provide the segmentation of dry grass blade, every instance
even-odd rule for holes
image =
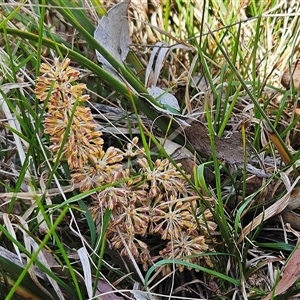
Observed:
[[[18,121],[14,115],[12,113],[10,109],[1,93],[0,98],[0,107],[8,121],[9,126],[15,130],[17,132],[22,132],[21,127]],[[26,154],[26,150],[28,147],[28,143],[20,138],[16,133],[13,133],[14,138],[15,142],[22,165],[23,165],[25,160]],[[32,84],[24,83],[22,84],[18,83],[14,83],[12,84],[7,84],[2,86],[1,89],[3,93],[7,93],[11,90],[17,88],[19,89],[22,88],[30,86]],[[26,173],[26,178],[30,179],[30,175],[28,171]],[[28,189],[30,190],[30,188],[28,185]]]
[[[35,251],[39,251],[39,246],[28,234],[29,230],[28,225],[22,217],[3,214],[4,223],[11,236],[18,240],[17,235],[16,237],[15,231],[19,231],[23,234],[23,238],[26,250],[30,253],[34,253]],[[45,294],[52,298],[51,294],[47,290],[39,281],[37,276],[36,269],[32,264],[29,269],[29,274],[31,278],[38,288]],[[65,299],[61,290],[59,286],[56,281],[47,274],[45,274],[48,280],[51,284],[59,299],[63,300]],[[50,267],[46,258],[41,250],[38,255],[38,259],[44,266],[50,270]],[[21,258],[21,254],[17,246],[13,243],[15,250],[19,257],[21,265],[23,265],[23,261]],[[27,263],[31,263],[29,257],[27,257]]]
[[[30,245],[33,251],[39,251],[38,256],[39,261],[50,271],[51,271],[51,269],[48,260],[44,254],[44,252],[39,250],[39,246],[31,237],[30,240]],[[57,282],[50,276],[47,273],[46,275],[57,296],[59,300],[65,300],[65,297]],[[34,270],[31,266],[29,272],[32,278],[39,288],[47,294],[48,293],[49,294],[46,289],[42,286],[36,277],[36,273],[35,275]]]
[[[282,178],[285,183],[287,191],[286,192],[283,196],[272,205],[259,214],[256,218],[245,227],[244,227],[240,236],[237,243],[241,243],[248,234],[264,222],[273,216],[277,215],[283,211],[288,205],[290,200],[291,194],[300,179],[300,177],[298,177],[294,183],[290,187],[289,179],[285,173],[281,173]]]
[[[83,247],[79,249],[78,248],[77,252],[79,256],[81,263],[83,269],[84,279],[85,284],[89,298],[92,298],[93,296],[93,289],[92,284],[91,269],[89,260],[89,256],[87,251],[86,248]]]
[[[153,47],[153,49],[147,65],[145,77],[145,86],[150,86],[155,85],[156,87],[159,78],[160,72],[163,66],[163,63],[167,55],[170,50],[165,43],[159,42]]]
[[[282,272],[282,277],[276,286],[274,291],[270,292],[267,297],[266,297],[262,300],[268,300],[274,297],[287,291],[288,291],[289,288],[293,286],[295,282],[299,279],[300,273],[300,249],[299,244],[300,246],[299,239],[298,242],[297,246],[295,250],[291,255],[286,264],[283,271]]]

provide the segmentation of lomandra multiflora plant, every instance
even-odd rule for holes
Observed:
[[[146,270],[156,261],[160,259],[184,259],[189,262],[202,265],[210,263],[209,259],[203,255],[209,248],[211,234],[216,228],[209,210],[199,205],[200,199],[183,175],[172,165],[168,159],[158,159],[152,162],[146,156],[143,149],[138,147],[138,138],[134,137],[125,149],[110,147],[105,150],[101,132],[96,129],[97,125],[92,116],[90,109],[83,104],[90,98],[86,93],[86,84],[77,83],[80,72],[70,66],[70,60],[66,58],[61,62],[56,58],[52,64],[42,64],[35,91],[37,99],[46,103],[47,114],[44,120],[44,132],[50,136],[50,145],[49,149],[53,155],[53,161],[67,161],[74,185],[83,191],[98,187],[106,187],[92,196],[91,210],[96,222],[100,220],[106,209],[111,210],[111,219],[107,231],[107,238],[114,249],[119,251],[122,256],[129,256],[128,250],[141,265]],[[185,266],[177,265],[181,272]],[[166,266],[164,273],[171,271]]]

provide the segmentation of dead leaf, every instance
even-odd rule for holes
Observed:
[[[285,224],[290,224],[288,225],[292,227],[291,228],[296,230],[300,230],[300,215],[297,213],[293,211],[289,211],[285,209],[281,214],[282,217]]]
[[[196,75],[191,78],[191,84],[190,82],[191,87],[196,88],[201,92],[205,92],[210,89],[209,83],[208,79],[204,76],[200,76]]]
[[[256,228],[263,222],[272,217],[273,216],[277,215],[280,213],[288,206],[290,199],[291,192],[292,192],[298,182],[300,178],[298,176],[298,179],[294,182],[292,186],[288,186],[288,183],[286,183],[287,192],[284,194],[282,198],[277,201],[276,202],[261,213],[251,222],[246,226],[244,227],[240,236],[237,243],[238,243],[242,242],[246,235],[247,235]],[[284,173],[281,173],[281,178],[282,176],[283,181],[289,181],[284,178],[288,176]]]
[[[234,132],[230,137],[226,138],[214,136],[214,140],[216,149],[217,158],[231,164],[242,164],[248,156],[248,152],[245,158],[243,146],[242,139],[240,132]],[[183,130],[188,140],[195,150],[207,156],[211,156],[212,154],[210,139],[208,130],[205,125],[198,121],[193,121],[190,125]]]
[[[269,293],[263,300],[267,300],[271,299],[272,296],[276,296],[285,292],[292,286],[299,277],[300,275],[300,246],[299,248],[300,243],[298,239],[298,243],[295,250],[294,251],[290,256],[284,268],[282,275],[282,277],[278,283],[275,288],[275,291]]]
[[[159,138],[157,138],[163,146],[168,155],[170,155],[175,162],[181,164],[181,168],[185,171],[186,174],[190,174],[193,178],[194,169],[197,167],[196,161],[194,156],[187,148],[168,139]]]
[[[168,108],[168,106],[178,111],[180,110],[180,107],[178,101],[175,96],[156,86],[150,86],[152,87],[148,87],[147,89],[150,95],[154,97],[160,103]]]
[[[298,186],[299,187],[295,187],[291,194],[289,205],[288,204],[287,210],[291,211],[292,210],[299,209],[300,207],[300,187]]]
[[[134,297],[134,299],[139,300],[157,300],[157,297],[148,292],[141,291],[140,288],[140,284],[137,282],[135,282],[132,290],[131,293]]]
[[[287,206],[281,214],[285,223],[289,223],[294,229],[299,230],[300,230],[300,216],[295,210],[299,209],[300,205],[300,188],[299,186],[295,188],[294,188],[291,194],[288,206]]]
[[[98,282],[98,290],[101,294],[97,296],[99,300],[124,300],[124,298],[122,297],[117,296],[114,292],[118,292],[116,291],[118,290],[114,291],[112,287],[109,283],[104,280],[100,279]]]
[[[129,34],[129,26],[127,18],[129,4],[130,0],[125,0],[115,5],[108,11],[107,16],[102,17],[94,33],[94,37],[118,62],[122,63],[126,59],[131,41]],[[104,69],[115,75],[115,70],[109,62],[97,51],[96,52],[99,62],[103,64]]]
[[[281,83],[286,89],[290,89],[291,85],[291,80],[293,81],[292,83],[294,88],[299,91],[300,87],[300,60],[297,60],[296,62],[291,65],[291,67],[286,70],[283,74],[281,79]]]

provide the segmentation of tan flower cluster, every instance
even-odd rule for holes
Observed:
[[[187,256],[186,260],[192,263],[201,264],[204,252],[208,251],[209,231],[213,231],[217,228],[208,209],[203,212],[199,206],[199,198],[189,186],[185,176],[175,168],[168,159],[149,161],[143,150],[138,147],[138,138],[134,138],[125,151],[113,147],[103,150],[103,140],[100,132],[96,130],[96,124],[89,109],[82,104],[90,98],[84,93],[86,88],[85,84],[78,84],[79,72],[70,66],[70,61],[67,57],[61,63],[57,58],[53,65],[47,64],[42,64],[35,91],[37,98],[46,103],[47,115],[44,121],[45,133],[49,135],[51,144],[50,149],[53,154],[53,160],[66,160],[69,166],[74,183],[78,184],[82,191],[103,186],[102,190],[92,196],[93,204],[91,209],[95,218],[101,221],[101,216],[106,209],[112,210],[111,221],[107,230],[107,237],[114,248],[120,251],[121,255],[128,256],[128,249],[138,262],[142,263],[145,270],[156,260],[162,258],[169,258],[182,259]],[[160,241],[153,246],[152,240]],[[178,269],[182,271],[183,267],[179,265]],[[124,164],[125,159],[127,163],[125,169]],[[125,240],[127,247],[123,246]],[[134,160],[135,164],[130,163]]]
[[[53,66],[43,63],[40,70],[41,76],[38,77],[35,91],[37,98],[41,101],[47,101],[47,115],[45,119],[45,133],[50,135],[50,140],[52,144],[49,149],[54,153],[54,160],[57,159],[57,155],[61,147],[63,147],[62,153],[67,160],[71,169],[82,168],[87,164],[89,159],[102,155],[102,146],[103,142],[100,132],[95,130],[96,126],[89,108],[79,105],[89,99],[88,95],[82,94],[86,88],[86,84],[77,84],[76,81],[81,73],[70,66],[70,59],[66,58],[61,64],[57,58]]]
[[[61,63],[57,57],[54,62],[53,66],[43,63],[40,70],[41,75],[38,77],[35,91],[37,98],[41,101],[46,101],[47,113],[44,123],[45,129],[45,133],[49,135],[51,144],[50,149],[54,155],[53,160],[58,159],[57,155],[61,152],[62,157],[59,159],[66,159],[71,170],[74,183],[80,184],[80,190],[87,190],[105,183],[111,183],[115,178],[117,173],[122,171],[122,165],[117,163],[123,161],[123,152],[119,149],[111,147],[105,152],[102,147],[103,143],[100,131],[96,130],[97,125],[93,119],[90,109],[81,105],[89,99],[89,95],[84,94],[87,85],[80,83],[76,83],[80,75],[79,71],[70,66],[70,59],[66,58]]]
[[[189,186],[188,182],[180,172],[167,160],[156,160],[151,167],[146,158],[143,157],[137,160],[139,167],[138,174],[130,178],[130,173],[127,169],[127,175],[123,175],[124,181],[122,185],[105,189],[97,195],[98,209],[110,208],[112,212],[112,221],[108,229],[107,235],[113,247],[119,250],[123,256],[128,256],[127,250],[124,246],[122,239],[126,241],[128,248],[133,255],[143,266],[146,271],[157,259],[182,259],[189,256],[185,261],[196,264],[203,264],[203,258],[206,265],[211,261],[202,255],[210,248],[206,242],[210,240],[209,233],[216,230],[216,225],[209,210],[202,211],[199,206],[199,198]],[[151,244],[153,239],[158,240],[161,247]],[[168,266],[162,270],[165,274],[170,271]],[[184,267],[178,264],[178,270],[183,271]],[[155,254],[151,248],[159,249]]]

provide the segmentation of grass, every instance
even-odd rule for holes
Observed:
[[[298,179],[299,119],[297,112],[298,92],[294,89],[285,90],[280,83],[281,75],[298,58],[299,4],[295,1],[251,2],[244,4],[240,1],[158,1],[158,6],[149,3],[147,9],[131,0],[129,20],[132,41],[131,50],[124,65],[94,39],[93,33],[99,17],[114,1],[55,1],[26,3],[1,3],[0,33],[1,85],[0,108],[0,222],[1,232],[0,249],[1,299],[97,299],[108,296],[119,299],[262,299],[273,291],[272,299],[296,299],[300,289],[299,281],[281,295],[275,295],[275,289],[284,271],[284,263],[292,254],[297,242],[298,218]],[[146,90],[152,82],[178,98],[181,112],[161,103]],[[55,66],[62,76],[68,69],[74,76],[70,85],[62,86],[60,81],[46,80]],[[97,62],[95,49],[120,73],[121,79],[104,70]],[[149,76],[152,59],[152,69],[161,70],[157,76]],[[153,48],[157,42],[164,42],[167,48]],[[187,129],[188,124],[192,124],[195,131]],[[83,144],[82,136],[89,140]]]

